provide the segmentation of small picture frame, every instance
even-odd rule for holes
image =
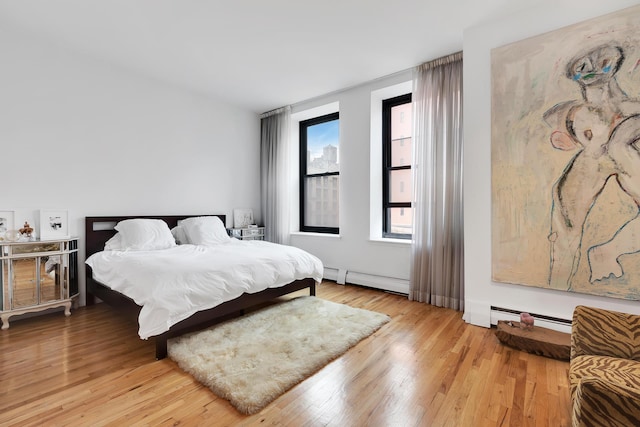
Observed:
[[[10,210],[0,210],[0,241],[9,240],[7,233],[8,231],[15,230],[14,217],[14,211]]]
[[[253,213],[253,209],[233,209],[234,223],[234,228],[246,228],[250,225],[254,224]]]
[[[55,209],[40,209],[40,240],[52,240],[65,238],[69,238],[68,223],[68,211]]]

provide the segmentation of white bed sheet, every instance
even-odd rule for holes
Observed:
[[[182,245],[167,249],[151,251],[104,251],[93,254],[85,262],[92,268],[93,278],[103,284],[129,297],[142,307],[139,317],[139,336],[144,339],[163,333],[173,325],[199,311],[208,309],[235,298],[244,293],[254,293],[272,287],[279,287],[296,280],[311,277],[318,283],[322,280],[323,264],[318,258],[298,248],[261,241],[242,241],[233,238],[229,242],[213,246]]]

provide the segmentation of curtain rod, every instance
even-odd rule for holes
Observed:
[[[266,112],[259,115],[261,119],[269,117],[274,115],[279,114],[288,110],[290,111],[291,107],[292,106],[283,106],[285,107],[280,107]]]
[[[455,53],[438,58],[431,61],[426,62],[418,66],[427,70],[440,66],[449,64],[450,63],[462,60],[463,54],[464,52],[460,51]]]
[[[435,66],[447,63],[458,59],[457,56],[462,60],[462,50],[454,53],[443,56],[406,69],[401,70],[393,73],[347,87],[310,98],[292,104],[288,107],[293,108],[299,105],[319,99],[324,97],[329,96],[350,90],[385,79],[391,78],[409,71],[413,70],[418,67],[425,66],[431,68]],[[284,106],[261,114],[261,118],[267,117],[270,115],[278,113],[280,109],[285,108]],[[434,64],[430,66],[427,64]]]

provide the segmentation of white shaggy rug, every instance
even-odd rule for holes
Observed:
[[[241,413],[253,415],[294,386],[346,352],[350,348],[388,322],[390,318],[386,315],[324,300],[317,297],[303,296],[274,305],[201,331],[174,338],[168,341],[168,355],[184,370],[206,385],[217,395],[228,400]]]

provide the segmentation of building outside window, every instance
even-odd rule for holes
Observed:
[[[383,119],[382,123],[383,169],[383,236],[390,238],[400,238],[411,239],[413,219],[411,205],[413,187],[411,166],[412,160],[412,114],[411,93],[384,100],[382,109]]]
[[[334,113],[300,122],[300,205],[300,231],[331,233],[338,234],[339,228],[339,113]]]

